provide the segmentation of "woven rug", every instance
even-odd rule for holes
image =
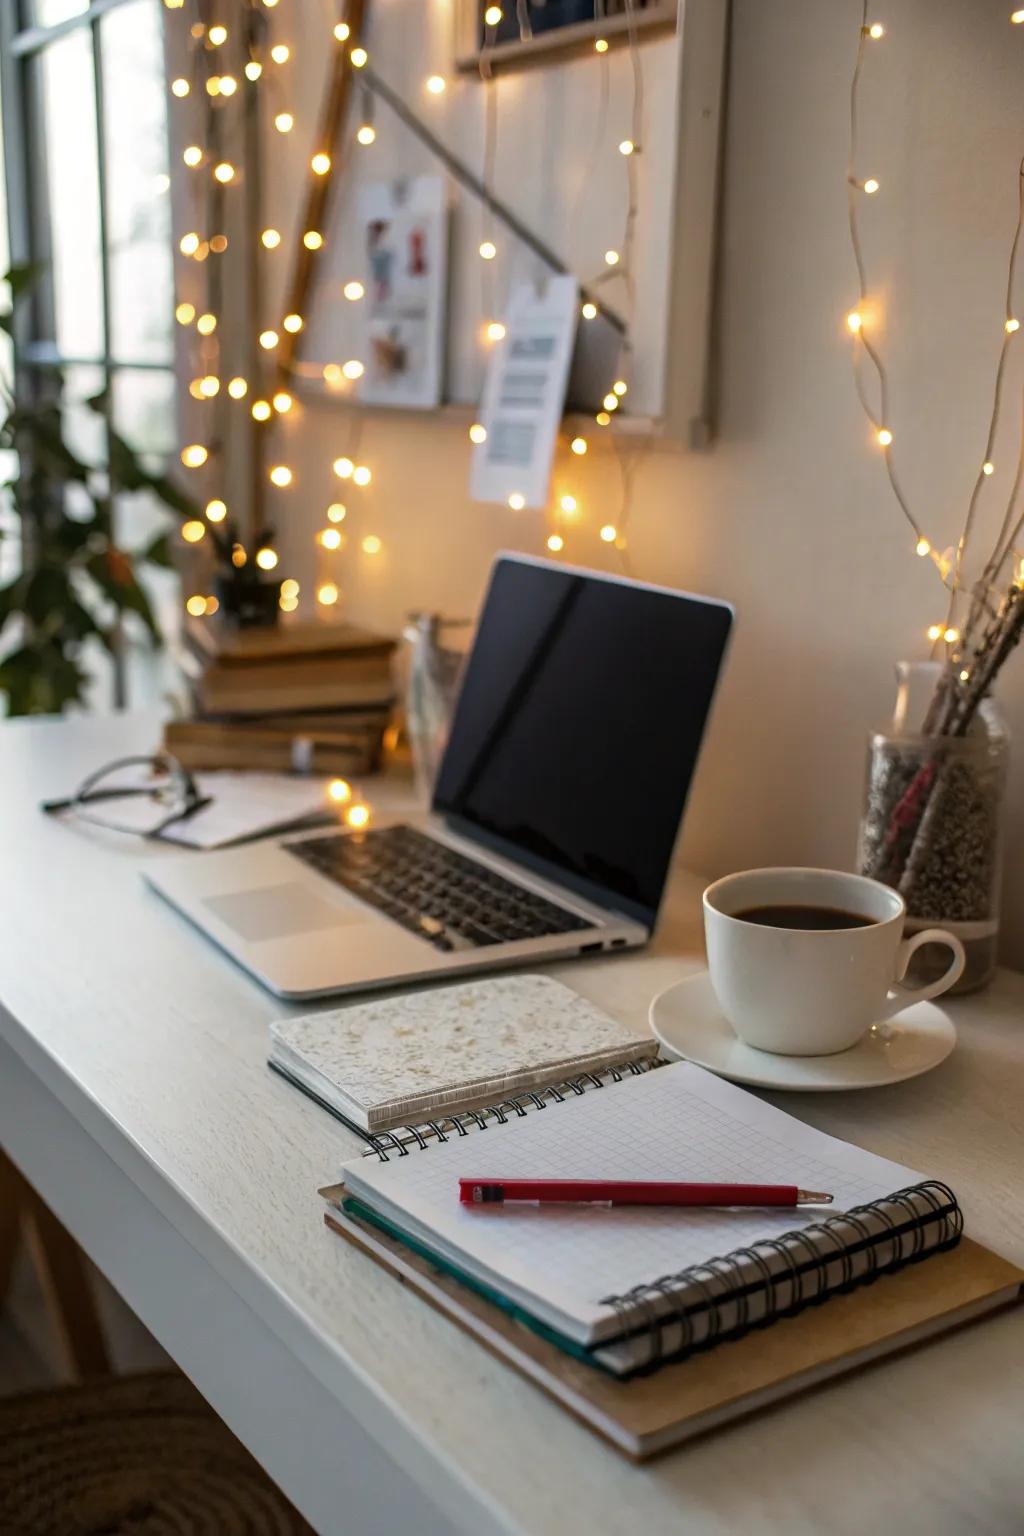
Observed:
[[[0,1400],[0,1533],[4,1536],[313,1536],[312,1531],[184,1376],[162,1373],[118,1378]]]

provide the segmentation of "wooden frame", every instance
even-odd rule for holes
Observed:
[[[631,27],[640,37],[675,29],[678,8],[677,0],[652,0],[644,10],[572,24],[537,35],[527,41],[516,40],[481,49],[478,36],[479,0],[456,0],[455,25],[455,69],[462,74],[527,68],[577,53],[591,53],[597,37],[606,38],[610,47],[627,46]]]

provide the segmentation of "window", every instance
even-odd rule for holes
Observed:
[[[0,0],[4,145],[11,261],[37,266],[39,274],[19,332],[19,387],[38,391],[60,387],[70,435],[93,462],[104,463],[111,428],[140,452],[162,460],[174,448],[173,297],[165,80],[160,0]],[[141,544],[162,520],[145,498],[121,496],[117,501],[118,534],[128,548]],[[172,582],[160,580],[152,593],[167,627],[178,606]],[[107,404],[98,417],[83,402],[102,392]],[[115,681],[115,697],[124,702],[123,667]]]
[[[522,66],[549,58],[552,53],[601,52],[627,41],[631,33],[640,37],[654,29],[669,30],[675,25],[677,0],[505,0],[500,4],[491,4],[489,0],[460,0],[458,68],[469,71]]]

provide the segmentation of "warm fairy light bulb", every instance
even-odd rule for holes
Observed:
[[[280,595],[287,599],[298,598],[300,591],[300,585],[298,581],[293,578],[287,578],[280,583]]]
[[[197,594],[189,597],[185,604],[186,610],[190,616],[196,617],[203,616],[206,611],[206,597]]]
[[[867,27],[868,36],[874,40],[880,40],[884,35],[885,31],[884,26],[880,23],[876,22]]]
[[[372,534],[368,534],[361,540],[361,548],[364,553],[372,556],[378,554],[382,548],[382,540],[376,535]]]
[[[968,669],[962,669],[959,674],[959,680],[962,682],[967,682],[970,675]]]
[[[570,446],[571,450],[575,455],[582,456],[586,454],[588,450],[588,444],[586,439],[580,436],[572,438]]]
[[[342,373],[345,378],[353,381],[358,379],[363,376],[365,369],[363,363],[356,359],[349,359],[342,366]]]
[[[248,558],[244,546],[239,543],[235,543],[232,548],[231,555],[231,563],[237,570],[245,567]]]
[[[220,94],[223,96],[231,96],[237,91],[237,82],[233,76],[227,74],[220,77]]]
[[[371,817],[370,808],[361,802],[348,807],[344,813],[344,819],[349,826],[355,829],[361,829],[369,824]]]
[[[291,132],[294,126],[294,116],[289,112],[279,112],[274,119],[274,124],[275,128],[279,133],[284,134]]]
[[[179,98],[183,98],[189,95],[191,87],[189,81],[184,78],[180,77],[173,80],[171,84],[171,90],[175,97]]]
[[[198,263],[206,260],[209,254],[210,247],[208,242],[202,241],[194,254],[194,258]]]
[[[318,603],[325,606],[330,606],[337,603],[339,595],[339,591],[336,585],[332,582],[325,582],[318,587],[316,595]]]
[[[319,250],[323,245],[323,238],[322,234],[314,230],[309,230],[304,233],[303,238],[303,243],[306,248],[312,251]]]
[[[600,426],[605,426],[610,425],[611,417],[607,411],[602,410],[595,415],[595,422]]]
[[[489,27],[494,27],[498,25],[502,19],[504,13],[499,5],[489,5],[484,12],[484,23]]]
[[[341,503],[332,503],[328,506],[326,514],[329,521],[336,524],[344,521],[347,514],[347,509],[345,505]]]
[[[188,302],[183,302],[178,304],[175,310],[175,317],[177,322],[184,326],[190,325],[195,318],[196,313],[195,306]]]
[[[372,471],[365,465],[356,465],[353,471],[353,479],[355,484],[364,487],[370,483],[372,479]]]
[[[200,165],[203,159],[203,150],[198,145],[188,145],[183,152],[182,158],[185,165],[190,168],[194,168]]]
[[[244,67],[244,71],[246,78],[253,83],[261,78],[263,71],[263,67],[261,63],[255,60],[250,60]]]
[[[506,328],[504,324],[496,321],[491,321],[486,327],[485,333],[488,340],[494,342],[501,341],[506,336]]]
[[[365,123],[358,128],[356,136],[357,140],[360,145],[367,146],[371,145],[376,139],[376,130],[371,124]]]
[[[261,347],[266,350],[272,350],[279,344],[279,336],[277,332],[272,329],[266,329],[259,334],[259,342]]]
[[[931,551],[931,545],[927,538],[921,536],[916,545],[916,553],[921,557],[927,556]]]
[[[605,411],[611,412],[619,408],[619,397],[610,391],[603,399],[602,403]]]
[[[336,40],[340,42],[345,42],[350,35],[351,28],[348,23],[341,22],[336,24],[333,30],[333,34]]]
[[[507,497],[508,504],[511,509],[517,511],[522,510],[525,506],[525,496],[519,492],[513,492]]]
[[[222,184],[226,184],[233,180],[235,175],[235,167],[229,162],[224,161],[219,163],[215,168],[214,173],[216,180]]]
[[[317,540],[323,548],[334,551],[341,546],[343,536],[337,528],[329,527],[320,531],[317,536]]]
[[[497,248],[493,241],[485,240],[479,245],[478,250],[480,257],[485,260],[493,260],[497,254]]]
[[[158,195],[163,195],[170,189],[170,176],[165,173],[160,173],[154,180],[154,189]]]
[[[349,56],[351,64],[357,69],[365,66],[368,61],[368,55],[365,49],[361,47],[357,47],[352,49]]]
[[[612,390],[614,394],[620,397],[624,396],[628,391],[628,386],[625,380],[619,379],[614,382],[612,386]]]
[[[1024,23],[1024,9],[1019,9],[1011,13],[1010,19],[1012,24],[1020,24]]]
[[[288,613],[294,612],[298,607],[298,602],[297,598],[284,596],[279,596],[279,607],[283,612]]]
[[[271,48],[270,55],[275,63],[280,64],[287,62],[290,56],[290,50],[288,46],[284,44],[277,44]]]
[[[556,553],[561,551],[564,547],[564,539],[560,534],[554,533],[548,536],[546,543],[549,550]]]
[[[943,632],[943,626],[939,624],[932,624],[927,631],[927,636],[929,640],[936,641],[940,638]]]
[[[607,249],[604,255],[605,263],[609,266],[614,266],[618,264],[620,260],[620,255],[618,251],[614,249]]]
[[[577,498],[567,493],[561,497],[559,505],[563,512],[570,515],[575,513],[578,508]]]
[[[196,322],[197,329],[199,333],[205,336],[213,334],[217,326],[217,317],[211,313],[206,312],[200,315]]]
[[[293,397],[286,391],[279,391],[274,394],[272,402],[274,409],[280,414],[285,414],[291,410],[293,403]]]
[[[262,399],[255,400],[251,407],[251,414],[253,418],[258,421],[265,421],[269,419],[272,413],[272,409],[269,402]]]
[[[893,442],[893,435],[891,430],[883,427],[877,431],[876,437],[880,446],[887,447]]]
[[[186,256],[193,255],[199,247],[200,239],[199,234],[193,231],[184,235],[179,242],[179,248],[182,254]]]
[[[219,610],[220,604],[216,596],[211,595],[206,597],[206,613],[210,615],[214,614]]]
[[[256,564],[263,570],[269,571],[275,569],[280,561],[277,552],[268,546],[259,549],[255,556]]]
[[[879,189],[879,183],[876,178],[870,177],[863,184],[863,189],[866,194],[871,195],[875,194]]]
[[[1014,317],[1009,317],[1005,323],[1005,331],[1009,334],[1015,333],[1020,327],[1020,321]]]
[[[602,526],[599,532],[599,536],[602,541],[608,543],[614,543],[618,536],[616,527],[610,523]]]
[[[269,477],[272,483],[276,486],[282,488],[289,486],[292,482],[293,478],[293,471],[286,465],[274,465],[269,472]]]
[[[863,324],[863,316],[855,310],[848,313],[846,320],[847,326],[851,333],[856,334],[860,332]]]
[[[205,513],[207,520],[213,523],[218,523],[225,519],[227,512],[227,507],[225,502],[221,498],[216,498],[211,500],[206,504]]]
[[[341,368],[337,363],[332,362],[325,365],[322,370],[322,377],[329,388],[336,389],[341,387],[344,382],[344,378]]]
[[[180,457],[184,466],[190,468],[200,468],[208,459],[208,449],[200,444],[191,444],[182,449]]]
[[[635,152],[636,148],[635,142],[628,138],[620,142],[618,146],[619,153],[625,157],[629,157]]]
[[[433,95],[439,95],[443,94],[446,88],[446,81],[441,75],[430,75],[425,82],[426,90]]]
[[[604,38],[599,38],[595,40],[594,47],[596,52],[600,54],[607,53],[609,46],[608,41]]]
[[[332,467],[335,474],[340,478],[347,479],[353,476],[355,466],[350,457],[342,456],[335,460]]]
[[[220,385],[220,381],[215,375],[206,375],[200,381],[200,392],[204,398],[213,398],[219,393]]]
[[[210,250],[216,254],[222,254],[228,248],[228,237],[222,234],[211,237],[210,243]]]
[[[985,461],[982,466],[982,473],[986,476],[991,476],[994,472],[994,464],[990,461]]]
[[[960,638],[959,631],[953,627],[944,629],[943,636],[944,641],[948,644],[956,644]]]
[[[487,439],[487,431],[485,426],[480,423],[473,423],[469,429],[469,435],[471,442],[477,445],[483,444]]]
[[[331,160],[329,155],[324,152],[318,152],[311,157],[310,165],[313,172],[317,175],[326,175],[331,167]],[[364,139],[360,142],[366,142]]]
[[[190,381],[188,387],[190,395],[195,399],[199,400],[203,399],[202,384],[201,378],[195,378]]]
[[[236,376],[230,380],[227,386],[227,391],[231,398],[236,399],[241,399],[245,397],[248,387],[246,380],[240,376]]]
[[[205,525],[197,519],[190,519],[181,526],[181,535],[184,541],[190,543],[197,543],[204,538],[206,530]]]
[[[345,283],[343,290],[344,299],[354,302],[363,299],[365,291],[364,286],[360,281],[353,280]]]
[[[281,234],[277,229],[271,228],[263,230],[260,237],[262,245],[269,250],[275,249],[281,244]]]
[[[337,778],[330,781],[327,791],[329,798],[337,804],[347,804],[352,798],[352,790],[350,785],[345,779]]]
[[[293,312],[286,315],[282,321],[283,328],[290,334],[296,334],[302,330],[304,322],[302,316]]]
[[[582,306],[581,313],[584,319],[591,320],[597,316],[598,312],[597,305],[590,301],[586,301]]]
[[[221,24],[215,24],[210,26],[207,32],[207,38],[212,47],[216,47],[220,46],[227,40],[228,34],[227,28]]]
[[[208,94],[212,97],[217,97],[220,93],[220,76],[213,75],[207,78],[205,88]]]

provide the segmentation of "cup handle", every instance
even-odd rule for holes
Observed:
[[[959,980],[965,968],[966,958],[962,943],[955,935],[939,928],[930,928],[917,933],[901,944],[897,959],[896,979],[890,988],[884,1010],[875,1022],[884,1022],[912,1004],[933,998],[945,992]],[[948,946],[953,956],[950,966],[940,978],[920,988],[907,987],[901,983],[913,954],[922,945],[935,942]]]

